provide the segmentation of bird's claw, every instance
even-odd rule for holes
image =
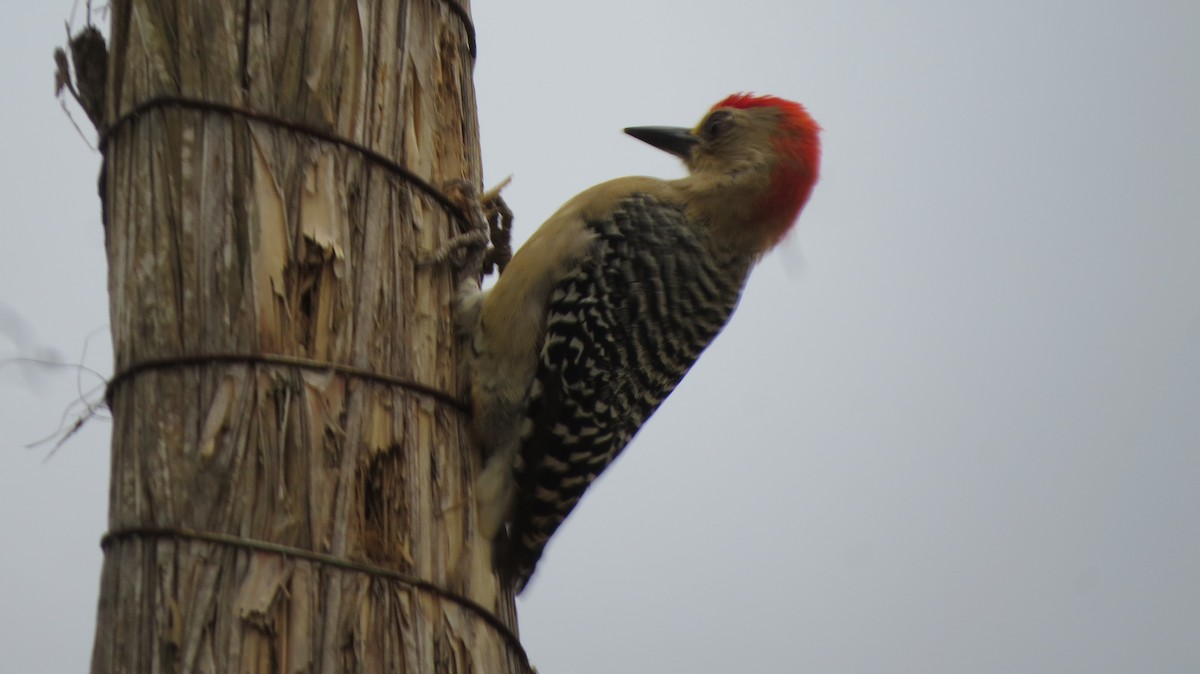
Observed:
[[[465,230],[457,234],[433,254],[421,262],[421,266],[439,265],[449,261],[465,275],[470,274],[480,278],[496,270],[502,273],[512,255],[511,242],[512,211],[505,202],[500,192],[512,179],[508,178],[480,196],[475,186],[466,180],[454,179],[444,184],[442,191],[461,212],[465,221]]]

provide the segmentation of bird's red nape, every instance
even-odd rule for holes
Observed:
[[[727,108],[743,109],[768,108],[778,110],[781,114],[778,130],[774,142],[780,161],[772,178],[771,184],[759,207],[761,219],[772,228],[771,234],[773,243],[778,243],[790,230],[810,196],[819,174],[820,154],[819,133],[822,129],[801,104],[774,96],[758,96],[748,93],[736,93],[717,103],[712,109]]]

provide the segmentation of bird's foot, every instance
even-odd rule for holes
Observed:
[[[496,270],[502,273],[511,256],[511,230],[513,215],[500,193],[512,179],[508,178],[480,196],[475,186],[467,181],[459,179],[448,181],[443,187],[443,193],[459,208],[465,219],[465,230],[457,234],[438,250],[419,264],[426,267],[444,264],[448,261],[461,271],[465,279],[473,276],[476,280]]]

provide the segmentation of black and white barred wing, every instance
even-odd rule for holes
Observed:
[[[587,223],[597,237],[590,254],[554,288],[548,304],[546,334],[530,396],[520,453],[516,462],[517,500],[505,562],[520,588],[529,579],[547,541],[598,475],[610,464],[675,386],[726,322],[736,304],[746,269],[723,269],[708,253],[702,233],[686,224],[683,212],[643,194],[623,199],[611,219]]]

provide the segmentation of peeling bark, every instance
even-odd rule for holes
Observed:
[[[112,332],[118,373],[142,361],[208,354],[276,354],[341,364],[406,378],[454,393],[461,392],[449,308],[452,271],[414,265],[457,230],[445,209],[397,176],[343,147],[233,115],[168,106],[149,110],[107,139],[105,192]],[[257,363],[221,362],[144,370],[115,386],[109,528],[152,527],[209,531],[329,554],[423,578],[484,605],[516,630],[512,596],[500,590],[475,535],[471,483],[479,460],[468,448],[462,412],[417,392],[333,372]],[[110,125],[148,98],[173,95],[231,104],[325,129],[393,158],[436,186],[453,177],[480,183],[477,119],[465,25],[442,0],[127,0],[114,1],[105,118]],[[128,536],[109,544],[103,570],[92,672],[520,672],[522,663],[495,629],[462,606],[395,581],[269,552],[185,538]]]

